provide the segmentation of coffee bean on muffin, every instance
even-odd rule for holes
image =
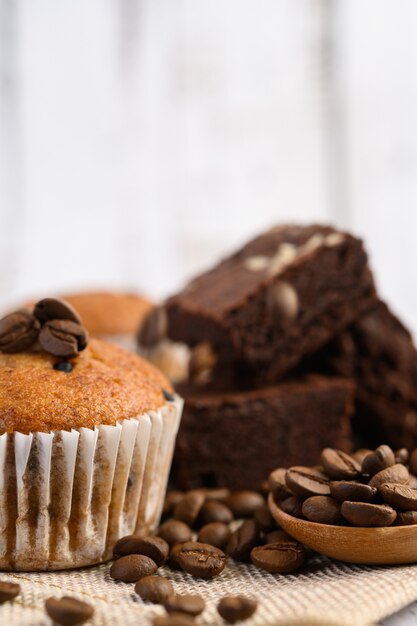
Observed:
[[[232,492],[226,503],[234,515],[236,519],[251,517],[259,507],[265,504],[265,500],[261,494],[255,491],[245,490]]]
[[[192,536],[192,531],[190,527],[185,523],[178,520],[168,520],[159,527],[157,535],[166,541],[170,547],[171,547],[178,543],[183,543],[191,540]]]
[[[76,310],[67,302],[61,299],[55,298],[44,298],[36,303],[33,313],[36,318],[43,324],[51,320],[66,320],[74,322],[81,325],[82,321]]]
[[[195,594],[175,594],[168,597],[163,604],[168,613],[184,613],[193,616],[198,616],[205,610],[205,602],[201,595]]]
[[[112,565],[109,572],[111,577],[115,580],[119,580],[125,582],[135,582],[146,576],[150,576],[156,572],[158,568],[155,562],[147,556],[135,554],[130,554],[117,559]]]
[[[199,524],[202,525],[208,524],[214,522],[221,522],[225,524],[229,524],[233,519],[234,517],[232,512],[224,503],[213,500],[210,500],[205,502],[201,508],[198,519]]]
[[[305,549],[299,542],[294,540],[290,541],[282,541],[271,544],[267,544],[253,548],[251,555],[251,560],[253,564],[262,569],[271,573],[279,573],[283,574],[290,573],[297,570],[304,562],[306,554]]]
[[[0,604],[13,600],[17,596],[19,595],[21,589],[19,584],[5,581],[0,581]]]
[[[412,510],[417,511],[417,489],[411,487],[403,484],[385,483],[378,488],[378,490],[383,500],[388,504],[397,509],[405,511],[410,511]]]
[[[344,500],[363,502],[370,502],[374,500],[378,491],[376,488],[366,484],[353,481],[332,481],[330,484],[330,490],[332,497],[340,501],[346,501]]]
[[[128,535],[118,540],[114,548],[114,556],[122,556],[132,554],[139,554],[144,555],[150,558],[156,563],[158,567],[164,563],[168,557],[169,553],[169,545],[163,538],[150,535],[146,536],[136,535]]]
[[[231,624],[248,619],[253,615],[257,607],[257,601],[246,596],[242,596],[226,596],[219,601],[217,609],[221,617],[226,621]]]
[[[153,626],[195,626],[195,622],[194,617],[181,612],[177,613],[173,612],[167,615],[155,617],[152,622]]]
[[[45,603],[45,610],[54,623],[64,626],[74,626],[82,624],[90,619],[94,613],[94,609],[90,604],[68,596],[64,596],[60,598],[51,597],[47,599]]]
[[[325,448],[321,454],[321,461],[325,474],[334,480],[344,480],[355,479],[361,475],[361,466],[355,458],[340,450],[329,448]]]
[[[226,549],[227,554],[237,561],[245,562],[250,560],[250,554],[253,548],[261,543],[258,526],[254,520],[245,520],[232,534],[228,542]]]
[[[371,476],[373,476],[379,472],[395,464],[396,462],[394,453],[388,445],[381,445],[376,450],[365,457],[362,462],[362,473]]]
[[[286,473],[286,486],[296,495],[305,498],[315,495],[330,495],[329,479],[320,471],[310,468],[302,466],[295,466],[288,469]]]
[[[211,545],[197,542],[187,542],[182,544],[176,558],[179,564],[183,570],[195,577],[201,578],[210,579],[220,574],[224,570],[226,559],[225,554],[219,549]]]
[[[312,496],[304,501],[302,509],[303,514],[308,520],[319,523],[335,525],[341,522],[341,503],[328,496]]]
[[[39,321],[28,311],[22,310],[10,314],[0,319],[0,352],[9,353],[14,353],[26,350],[32,346],[38,337],[40,326]]]
[[[360,527],[383,527],[391,525],[395,520],[397,515],[395,510],[390,506],[383,504],[377,504],[361,502],[356,502],[344,501],[341,506],[341,512],[344,518],[352,524],[352,525]]]
[[[83,327],[79,324],[73,321],[58,319],[53,319],[45,323],[40,330],[38,340],[40,345],[44,351],[55,356],[67,359],[77,357],[79,352],[85,349],[87,345],[87,334]]]
[[[178,502],[174,509],[173,517],[177,520],[181,521],[191,526],[192,526],[196,520],[205,501],[205,494],[203,490],[195,489],[197,490],[192,490],[185,494],[183,498]]]
[[[407,469],[404,465],[400,464],[395,464],[385,469],[380,471],[374,475],[371,479],[368,484],[373,487],[378,487],[385,483],[390,483],[407,484],[409,480],[409,473]]]
[[[146,576],[137,581],[135,587],[135,592],[145,601],[157,604],[163,604],[168,597],[174,593],[174,589],[171,581],[164,577],[156,575]]]
[[[203,543],[207,543],[221,549],[223,549],[229,540],[231,535],[231,532],[229,526],[223,523],[219,522],[213,522],[208,524],[207,524],[201,528],[198,534],[198,542]]]

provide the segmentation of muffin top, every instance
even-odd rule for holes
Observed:
[[[154,305],[145,298],[136,294],[129,293],[97,291],[99,292],[87,292],[65,296],[65,300],[71,304],[78,312],[86,328],[92,335],[100,336],[136,333],[143,320]]]
[[[100,424],[113,425],[119,420],[131,418],[159,408],[166,403],[164,390],[172,392],[171,385],[161,372],[142,358],[123,349],[98,339],[91,339],[85,349],[77,357],[67,360],[69,372],[54,369],[61,360],[55,356],[41,351],[25,351],[14,353],[0,353],[0,432],[20,432],[66,430],[83,427],[92,428]]]

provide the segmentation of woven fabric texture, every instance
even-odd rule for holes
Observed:
[[[216,610],[216,604],[225,594],[250,594],[258,599],[259,605],[255,616],[244,623],[248,626],[315,626],[359,626],[377,623],[380,619],[398,610],[417,598],[417,566],[371,567],[348,565],[318,557],[297,574],[282,576],[265,573],[250,565],[228,563],[222,575],[211,581],[196,580],[187,574],[162,568],[158,571],[171,579],[177,593],[200,593],[207,601],[207,608],[198,621],[201,626],[223,624]],[[165,612],[161,607],[144,603],[135,593],[133,584],[113,581],[109,576],[109,564],[93,568],[55,573],[5,573],[0,575],[0,579],[20,583],[23,592],[16,600],[0,605],[0,623],[9,626],[52,626],[44,610],[44,601],[51,596],[69,595],[92,603],[95,607],[95,617],[88,623],[92,626],[145,626],[152,624],[152,617]]]

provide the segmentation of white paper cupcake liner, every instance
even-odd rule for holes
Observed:
[[[167,402],[162,408],[131,419],[123,420],[112,426],[102,425],[93,429],[83,428],[66,431],[3,434],[0,438],[0,569],[25,571],[63,569],[95,564],[111,559],[114,544],[120,537],[136,532],[150,532],[157,526],[161,513],[183,402],[177,397],[173,402]]]

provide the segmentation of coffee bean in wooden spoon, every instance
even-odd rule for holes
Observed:
[[[397,514],[395,510],[391,506],[383,504],[377,504],[369,503],[344,501],[341,506],[341,512],[343,517],[354,526],[361,527],[382,527],[389,526],[395,521]]]
[[[341,515],[341,504],[336,500],[328,496],[312,496],[304,501],[302,509],[303,514],[308,520],[319,523],[326,524],[336,525],[340,523],[342,518]]]
[[[325,472],[331,479],[338,480],[350,480],[358,478],[361,474],[361,466],[354,457],[338,449],[326,448],[321,452],[321,462]]]
[[[330,484],[330,490],[332,497],[340,501],[346,501],[344,500],[363,502],[370,502],[374,500],[378,492],[377,488],[369,485],[353,481],[332,481]]]
[[[394,452],[388,445],[381,445],[376,450],[365,457],[362,462],[362,473],[372,476],[385,469],[392,466],[396,463]]]
[[[417,511],[417,489],[411,487],[403,484],[385,483],[380,486],[378,490],[383,500],[394,508],[406,511]]]
[[[407,469],[404,465],[400,464],[395,464],[379,472],[372,477],[368,484],[373,487],[379,488],[383,483],[388,483],[407,484],[409,481],[409,473]]]
[[[295,466],[288,469],[286,473],[286,485],[294,494],[303,498],[307,498],[314,495],[330,495],[329,479],[322,472],[303,466]]]

